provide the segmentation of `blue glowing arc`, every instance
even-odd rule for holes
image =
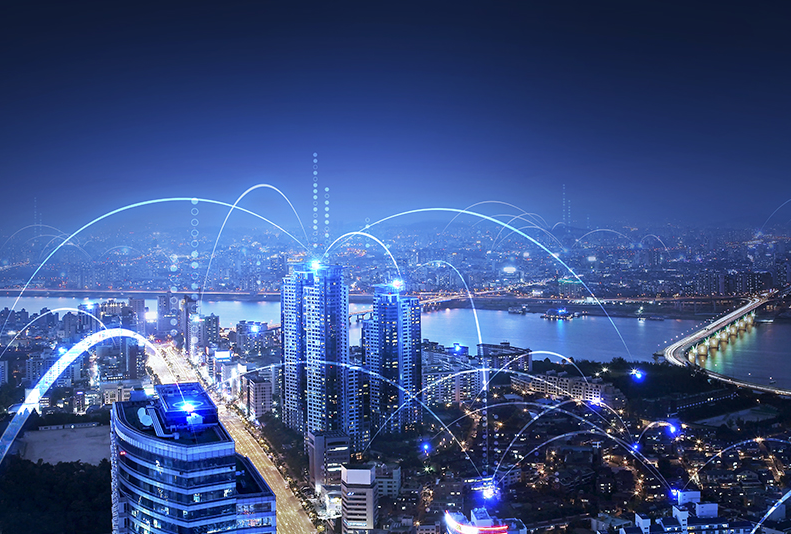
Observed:
[[[325,259],[332,248],[343,239],[347,240],[356,235],[366,237],[376,242],[383,248],[390,258],[398,273],[398,277],[402,278],[401,270],[395,258],[385,243],[376,237],[369,233],[361,231],[353,231],[342,235],[333,241],[324,252],[322,256],[321,261]]]
[[[464,211],[469,210],[474,207],[486,204],[495,204],[507,206],[520,211],[522,216],[531,216],[544,225],[545,229],[549,227],[547,221],[541,216],[535,213],[530,213],[514,204],[503,201],[495,200],[490,200],[488,201],[483,201],[477,202],[466,207]],[[464,213],[458,213],[448,222],[442,232],[443,234],[454,220]]]
[[[773,211],[766,220],[761,227],[759,231],[760,232],[762,233],[765,227],[771,218],[781,209],[788,204],[791,203],[791,199],[788,199]]]
[[[53,226],[41,224],[31,224],[33,225],[28,225],[21,228],[16,231],[8,237],[0,248],[1,251],[7,245],[10,240],[18,234],[27,229],[32,228],[46,228],[54,230],[65,236],[67,234],[60,229]]]
[[[610,229],[603,228],[599,229],[595,229],[584,234],[574,241],[571,247],[572,248],[579,243],[586,237],[591,235],[595,233],[603,232],[607,232],[612,233],[627,240],[631,244],[633,243],[632,239],[620,232]]]
[[[486,215],[456,208],[452,208],[434,207],[435,208],[422,208],[404,211],[397,214],[391,215],[374,222],[367,225],[366,228],[400,217],[413,214],[437,212],[456,213],[462,213],[481,218],[501,226],[506,227],[521,236],[530,241],[552,256],[559,263],[583,286],[603,312],[615,330],[630,359],[632,357],[625,340],[612,319],[599,299],[571,267],[545,246],[530,236],[508,224]]]
[[[134,339],[156,352],[155,347],[145,338],[136,332],[122,328],[113,328],[94,333],[82,340],[62,355],[29,392],[22,405],[16,413],[0,438],[0,464],[2,462],[25,422],[34,409],[38,406],[40,400],[68,367],[81,355],[96,345],[110,339],[117,337],[126,337]]]
[[[24,293],[41,270],[55,254],[72,239],[85,230],[97,223],[114,215],[136,208],[152,205],[173,202],[191,202],[195,200],[202,202],[229,207],[233,207],[233,205],[228,203],[211,199],[206,199],[190,197],[171,197],[138,202],[118,208],[104,214],[85,224],[70,235],[51,252],[39,265],[31,275],[20,291],[10,309],[13,311]],[[293,235],[278,225],[262,216],[250,210],[236,206],[233,208],[253,216],[273,226],[300,244],[302,243]],[[9,313],[0,331],[1,332],[5,331],[10,314]]]
[[[456,273],[463,284],[467,293],[468,297],[474,317],[479,344],[483,344],[481,331],[476,308],[475,309],[474,297],[469,288],[463,276],[457,268],[449,262],[442,260],[435,260],[419,265],[417,267],[434,264],[440,264],[448,266]]]
[[[17,333],[8,343],[0,354],[1,358],[21,334],[28,328],[40,319],[49,315],[62,311],[66,311],[85,314],[97,321],[103,329],[107,329],[105,324],[97,317],[89,312],[76,308],[66,307],[63,307],[49,310],[45,313],[37,316],[31,320],[21,329]]]
[[[269,184],[256,184],[242,193],[231,206],[221,226],[214,243],[211,253],[209,257],[203,284],[201,287],[201,296],[207,282],[212,262],[215,256],[218,244],[225,227],[230,217],[234,210],[239,209],[238,204],[251,192],[257,189],[264,188],[272,189],[283,197],[289,205],[297,218],[305,236],[307,242],[309,239],[301,219],[298,214],[293,205],[286,195],[276,187]],[[306,245],[297,240],[300,245],[307,250]]]

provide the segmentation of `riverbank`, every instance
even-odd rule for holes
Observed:
[[[614,301],[610,299],[604,300],[603,308],[593,301],[581,303],[579,299],[554,299],[506,295],[491,297],[475,297],[475,305],[476,309],[499,310],[505,311],[511,308],[526,308],[528,313],[542,314],[553,308],[565,308],[570,312],[584,315],[635,318],[643,317],[657,320],[666,319],[699,319],[713,317],[739,304],[741,299],[701,299],[693,301],[687,298],[647,301],[638,301],[633,299]],[[154,299],[167,293],[163,291],[135,290],[92,290],[28,288],[24,293],[24,297],[91,299],[96,300],[137,298]],[[279,302],[280,292],[256,293],[249,293],[226,291],[209,291],[201,294],[202,301],[231,302]],[[436,308],[472,308],[469,300],[460,298],[438,304]],[[372,304],[372,294],[356,293],[349,296],[350,304]],[[17,298],[21,289],[0,289],[0,297]],[[187,293],[180,291],[176,294]]]
[[[545,314],[548,309],[565,308],[568,312],[594,316],[605,316],[637,319],[641,317],[654,320],[673,319],[706,319],[720,314],[727,309],[721,305],[714,305],[710,303],[703,308],[694,308],[688,309],[675,307],[675,302],[671,300],[659,303],[624,301],[616,303],[609,301],[601,306],[594,302],[586,303],[581,303],[577,300],[545,299],[508,297],[487,297],[474,299],[476,309],[505,310],[527,306],[527,313]],[[443,303],[441,307],[456,308],[470,308],[469,300],[458,300]],[[739,303],[739,299],[733,299],[732,307]]]

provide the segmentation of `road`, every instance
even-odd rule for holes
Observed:
[[[277,497],[277,533],[282,534],[299,534],[316,532],[316,529],[308,516],[299,499],[295,496],[275,465],[247,429],[246,424],[235,412],[227,410],[224,405],[218,405],[218,413],[220,421],[235,441],[237,452],[250,458],[257,469]],[[167,345],[159,345],[164,351],[166,361],[159,358],[149,358],[149,364],[163,383],[184,382],[199,382],[197,374],[181,352]]]
[[[694,365],[686,358],[686,351],[692,346],[710,336],[725,326],[758,308],[777,295],[769,293],[762,296],[752,298],[743,306],[729,313],[700,330],[664,348],[664,356],[668,362],[681,366],[687,366]],[[756,384],[717,373],[709,370],[705,370],[708,376],[728,384],[781,395],[791,396],[791,390],[787,390],[764,385]]]

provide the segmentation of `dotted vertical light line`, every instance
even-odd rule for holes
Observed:
[[[190,299],[185,299],[188,307],[188,313],[186,314],[189,324],[187,327],[190,334],[189,339],[190,345],[187,349],[190,356],[194,356],[197,352],[196,345],[198,341],[199,331],[199,323],[192,318],[192,314],[199,314],[199,305],[200,307],[199,293],[202,293],[201,288],[198,282],[198,270],[200,266],[199,260],[198,243],[199,230],[197,228],[199,224],[198,216],[199,212],[198,204],[199,202],[196,197],[191,200],[192,207],[190,213],[192,216],[191,223],[192,229],[190,232],[191,239],[190,244],[192,249],[190,253],[190,265],[191,269],[190,276],[190,287],[192,291]]]
[[[179,259],[177,254],[171,254],[170,258],[171,262],[169,280],[170,284],[169,291],[170,295],[169,309],[171,312],[178,309],[178,298],[176,295],[179,289],[177,285],[178,281]],[[178,335],[178,318],[171,316],[170,323],[172,327],[170,331],[171,336],[174,337]]]
[[[318,208],[319,204],[319,193],[318,186],[319,188],[318,167],[318,155],[315,151],[313,154],[313,171],[312,175],[313,195],[313,204],[312,202],[313,210],[312,217],[313,227],[313,248],[317,249],[319,244],[319,212]]]
[[[324,212],[324,227],[323,232],[324,236],[324,250],[326,250],[329,245],[329,241],[330,233],[329,235],[330,213],[330,189],[327,185],[324,189]]]

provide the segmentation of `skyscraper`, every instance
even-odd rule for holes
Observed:
[[[111,413],[111,442],[113,534],[123,534],[135,532],[158,533],[254,532],[275,534],[276,528],[276,497],[249,460],[236,453],[234,441],[219,421],[216,407],[197,382],[156,386],[157,398],[142,397],[115,403]]]
[[[130,297],[129,299],[128,306],[131,307],[134,312],[136,319],[136,327],[135,331],[144,336],[146,336],[146,310],[145,299],[141,298]]]
[[[157,298],[157,336],[164,337],[178,335],[178,298],[168,291],[166,295],[159,295]]]
[[[348,289],[343,279],[343,267],[313,263],[295,265],[292,275],[284,279],[281,292],[281,312],[283,359],[283,421],[288,427],[301,432],[324,432],[343,429],[344,400],[343,367],[335,364],[347,364],[349,356],[348,331]]]
[[[370,406],[373,428],[381,432],[398,433],[414,427],[422,421],[422,412],[418,394],[421,388],[421,343],[420,304],[418,298],[402,296],[399,291],[403,285],[399,280],[392,284],[375,286],[372,319],[363,323],[363,344],[365,352],[365,365],[372,372],[370,388]],[[411,395],[416,395],[417,399],[411,399]]]

